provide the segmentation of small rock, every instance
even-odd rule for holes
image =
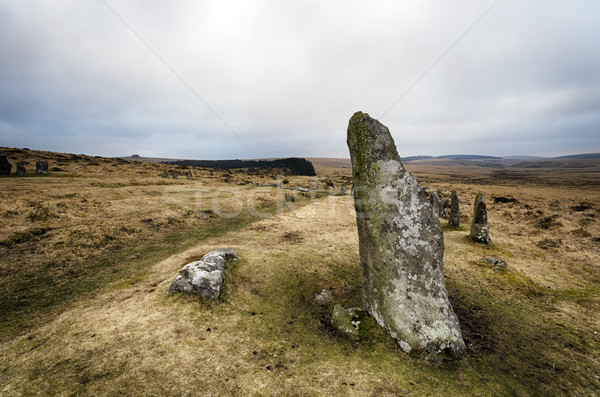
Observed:
[[[47,175],[48,173],[48,163],[45,161],[37,161],[36,164],[36,173],[41,174]]]
[[[8,161],[8,159],[6,155],[2,154],[1,156],[0,154],[0,176],[9,176],[11,172],[12,168],[12,164]]]
[[[495,266],[505,268],[507,267],[507,263],[504,261],[500,259],[491,257],[485,257],[481,259],[484,262],[493,266]]]
[[[325,305],[333,301],[333,296],[330,290],[328,289],[324,289],[318,294],[316,294],[315,299],[316,302],[321,305]]]
[[[359,317],[358,312],[361,310],[357,308],[345,309],[337,303],[334,307],[331,318],[332,327],[334,328],[343,335],[353,340],[359,340],[359,329],[360,321],[358,321]]]

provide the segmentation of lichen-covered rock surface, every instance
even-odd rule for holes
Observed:
[[[360,310],[356,308],[345,309],[337,303],[333,309],[331,319],[332,327],[338,331],[341,334],[353,340],[359,340],[360,336],[359,334],[360,318],[359,314]]]
[[[484,193],[479,193],[476,197],[474,203],[474,210],[473,217],[470,230],[470,236],[474,241],[483,243],[487,244],[491,244],[491,240],[489,232],[489,225],[486,206],[485,197]]]
[[[404,168],[388,128],[365,113],[356,112],[349,121],[347,140],[351,156],[355,191],[355,205],[359,237],[360,258],[363,271],[363,293],[365,309],[397,342],[404,351],[416,357],[423,357],[435,361],[460,358],[465,348],[458,321],[449,301],[443,274],[443,256],[444,246],[442,229],[439,220],[434,216],[431,205],[413,176]]]
[[[220,295],[223,283],[226,263],[238,259],[237,255],[233,249],[229,248],[213,250],[203,256],[199,261],[195,261],[187,264],[182,268],[170,287],[167,293],[184,292],[214,299],[218,299]]]

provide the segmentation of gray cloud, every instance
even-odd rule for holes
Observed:
[[[73,0],[0,2],[0,133],[1,145],[104,155],[144,155],[197,158],[253,158],[297,155],[338,157],[346,154],[345,133],[348,118],[358,109],[379,118],[466,29],[493,3],[424,1],[392,2],[280,2],[152,1],[108,2],[114,9],[255,151],[251,150],[144,45],[102,1],[80,2]],[[551,155],[600,151],[600,66],[600,53],[596,50],[600,27],[594,20],[600,9],[594,1],[546,2],[540,0],[520,3],[501,1],[382,120],[394,134],[401,155],[462,153]]]

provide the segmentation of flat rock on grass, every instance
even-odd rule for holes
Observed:
[[[187,264],[182,268],[170,287],[167,293],[184,292],[213,299],[218,299],[222,288],[226,263],[238,259],[237,255],[233,249],[229,248],[213,250],[203,256],[199,261],[195,261]]]

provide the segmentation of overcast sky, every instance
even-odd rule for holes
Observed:
[[[457,154],[509,155],[522,154],[546,156],[600,152],[600,2],[596,0],[502,0],[320,1],[64,0],[0,0],[0,146],[5,146],[109,156],[138,154],[144,156],[209,159],[297,156],[347,157],[346,130],[350,116],[359,109],[378,119],[390,128],[401,156]]]

